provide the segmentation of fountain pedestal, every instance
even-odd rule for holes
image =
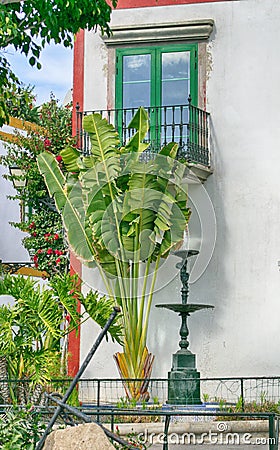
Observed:
[[[194,354],[189,351],[187,353],[179,351],[173,355],[173,364],[170,372],[168,372],[168,403],[174,405],[197,405],[201,404],[200,387],[200,372],[197,371],[196,366],[196,358]]]
[[[196,357],[188,348],[189,344],[188,339],[189,331],[187,325],[187,319],[190,314],[199,310],[213,308],[213,305],[201,304],[187,304],[189,290],[188,286],[189,274],[187,271],[187,260],[189,256],[197,255],[199,251],[191,250],[181,250],[173,253],[177,256],[181,257],[182,261],[175,266],[180,269],[180,276],[182,284],[181,294],[182,298],[182,303],[178,304],[162,304],[156,305],[156,307],[168,309],[179,314],[182,320],[179,334],[181,338],[179,345],[180,349],[173,356],[172,368],[168,374],[168,403],[175,405],[197,405],[201,404],[200,393],[200,373],[196,368]]]

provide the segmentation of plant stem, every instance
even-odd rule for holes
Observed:
[[[136,332],[136,336],[135,338],[136,342],[139,342],[139,340],[142,328],[144,310],[146,295],[147,284],[149,275],[149,271],[152,259],[151,255],[147,260],[146,264],[144,278],[142,292],[140,303],[140,305],[138,321]]]
[[[160,262],[160,253],[157,257],[155,264],[155,267],[154,271],[150,290],[145,313],[145,317],[142,331],[140,340],[139,347],[140,350],[146,346],[147,328],[148,328],[149,316],[153,297],[155,284],[157,276],[157,274]]]

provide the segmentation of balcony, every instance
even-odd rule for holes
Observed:
[[[177,142],[179,146],[177,158],[180,162],[187,164],[190,170],[190,178],[193,178],[193,183],[197,178],[203,183],[212,172],[211,165],[209,142],[210,141],[209,124],[209,113],[189,103],[184,105],[156,107],[146,107],[150,120],[150,128],[146,140],[151,143],[149,147],[142,155],[142,159],[146,161],[150,160],[163,146],[170,142]],[[121,141],[121,146],[126,145],[136,130],[127,127],[138,108],[124,109],[96,110],[92,111],[79,111],[79,105],[76,106],[77,116],[77,147],[86,155],[90,153],[90,142],[89,135],[85,133],[82,127],[83,117],[93,113],[98,113],[112,124],[119,133]]]

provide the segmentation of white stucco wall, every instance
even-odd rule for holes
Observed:
[[[211,130],[214,165],[214,174],[208,178],[204,186],[210,196],[215,212],[217,223],[217,239],[213,255],[204,273],[191,286],[190,301],[214,304],[215,310],[194,313],[189,322],[191,349],[197,356],[197,366],[203,376],[227,376],[280,375],[279,297],[280,287],[280,275],[278,265],[280,258],[280,235],[279,231],[280,197],[279,165],[280,161],[280,136],[279,115],[280,93],[279,31],[280,3],[273,0],[244,0],[191,5],[183,5],[114,11],[112,24],[162,23],[212,17],[216,23],[208,44],[209,51],[207,90],[207,109],[211,114]],[[106,47],[97,35],[86,34],[85,109],[107,108],[107,64]],[[149,348],[156,355],[153,376],[166,377],[171,365],[171,355],[177,350],[179,321],[173,312],[152,309]],[[88,370],[87,376],[100,377],[118,375],[111,356],[115,349],[104,343]],[[180,300],[180,283],[177,277],[155,295],[154,304]],[[87,322],[82,331],[81,357],[84,357],[96,331]],[[159,281],[174,272],[174,259],[170,258]],[[87,269],[83,275],[93,286],[96,278]],[[189,192],[191,200],[195,193],[196,187],[191,186]],[[192,232],[196,229],[193,218]]]
[[[20,222],[20,209],[18,201],[13,201],[7,198],[8,195],[16,195],[16,193],[11,182],[4,179],[2,175],[7,174],[9,169],[0,164],[0,259],[5,262],[24,262],[30,260],[28,253],[21,244],[21,242],[25,234],[11,225],[10,222]],[[5,155],[6,153],[5,145],[0,140],[0,156]],[[4,127],[3,130],[11,132],[12,130],[8,127]]]

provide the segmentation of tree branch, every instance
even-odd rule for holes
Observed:
[[[21,1],[25,1],[23,0],[0,0],[0,5],[3,5],[13,3],[19,3]]]

